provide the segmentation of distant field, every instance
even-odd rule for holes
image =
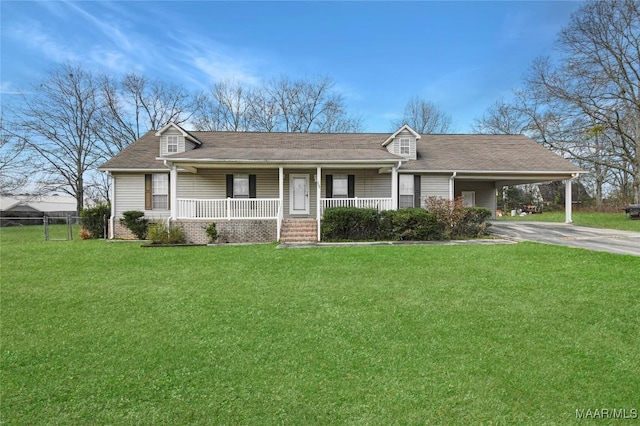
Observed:
[[[137,243],[94,241],[43,241],[40,228],[0,228],[0,370],[0,422],[7,425],[146,424],[585,424],[576,418],[576,409],[639,409],[640,369],[640,288],[638,284],[640,258],[529,243],[488,246],[395,246],[276,249],[275,245],[212,247],[141,248]]]
[[[607,213],[585,212],[574,212],[572,215],[573,223],[577,225],[624,230],[640,232],[640,220],[630,220],[628,215],[624,213]],[[543,212],[545,213],[522,216],[504,216],[496,220],[515,220],[534,221],[557,222],[565,222],[565,212]]]

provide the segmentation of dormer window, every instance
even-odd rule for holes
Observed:
[[[410,139],[408,138],[401,138],[400,141],[400,155],[410,155]]]
[[[178,136],[167,136],[167,153],[177,153],[178,151]]]

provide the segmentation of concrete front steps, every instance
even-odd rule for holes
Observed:
[[[316,219],[293,219],[289,218],[283,220],[281,229],[280,240],[281,243],[313,243],[317,242],[317,223]]]

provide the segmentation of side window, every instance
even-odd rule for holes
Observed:
[[[414,207],[414,176],[402,174],[403,175],[399,175],[399,208]]]
[[[168,174],[163,173],[161,174],[153,174],[152,185],[152,209],[168,209]]]
[[[156,209],[161,210],[165,210],[169,209],[169,174],[165,173],[160,173],[156,174],[145,174],[145,210],[152,210]]]

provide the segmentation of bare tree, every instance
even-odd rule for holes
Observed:
[[[61,190],[75,197],[78,213],[83,209],[85,176],[87,172],[94,169],[102,159],[98,153],[101,142],[96,131],[96,120],[101,112],[102,104],[99,97],[99,87],[93,75],[78,65],[65,64],[53,69],[44,80],[33,88],[34,95],[25,95],[21,106],[17,112],[16,127],[20,133],[20,141],[43,162],[43,172],[50,177],[53,188]]]
[[[142,75],[132,73],[125,76],[121,84],[120,92],[120,98],[125,107],[120,109],[121,114],[129,114],[132,118],[130,125],[136,140],[149,130],[158,130],[170,122],[180,124],[187,121],[201,108],[202,98],[198,96],[189,94],[183,87],[160,81],[148,79]]]
[[[440,134],[450,132],[452,128],[452,119],[450,115],[444,112],[434,103],[420,98],[416,96],[410,99],[406,104],[402,118],[393,122],[392,126],[395,130],[405,124],[407,124],[417,132],[421,134]]]
[[[199,113],[194,116],[194,121],[196,126],[199,130],[220,131],[247,131],[250,127],[250,111],[251,96],[250,91],[237,83],[225,81],[216,84],[205,98],[202,108],[200,108]]]
[[[587,123],[588,128],[602,128],[602,137],[588,139],[593,142],[586,146],[575,137],[576,145],[566,141],[555,142],[556,147],[569,151],[577,158],[585,158],[585,151],[607,161],[601,161],[606,167],[633,175],[633,199],[640,203],[640,152],[638,148],[640,137],[640,7],[638,2],[631,0],[588,1],[574,14],[570,23],[561,33],[559,47],[563,55],[556,66],[549,60],[540,60],[535,63],[528,82],[533,89],[544,96],[552,106],[562,105],[565,110],[584,116],[583,123]]]
[[[32,155],[29,152],[23,138],[18,137],[5,127],[4,119],[0,115],[0,195],[8,195],[23,191],[28,185],[32,181],[31,177],[36,173],[39,167]]]
[[[517,105],[501,99],[492,104],[482,116],[474,120],[473,129],[474,133],[487,134],[522,134],[530,127],[530,121],[525,112]]]
[[[225,82],[216,84],[209,94],[205,108],[201,109],[194,117],[195,127],[201,130],[309,132],[352,132],[361,129],[360,119],[347,114],[343,97],[333,90],[334,84],[330,78],[326,77],[304,80],[292,80],[284,76],[277,79],[273,79],[258,87],[249,89],[236,84]]]

